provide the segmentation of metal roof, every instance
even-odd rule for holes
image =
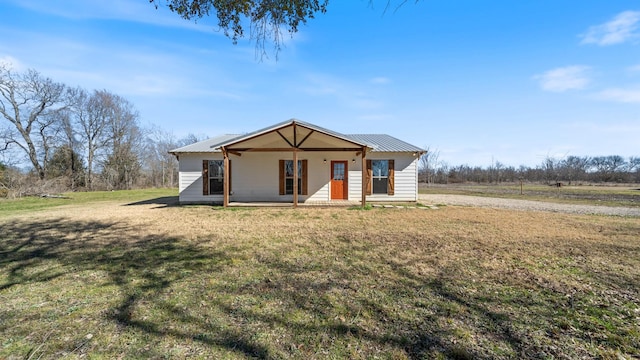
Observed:
[[[216,152],[220,152],[220,150],[216,148],[221,144],[223,144],[233,139],[241,137],[243,135],[233,134],[226,134],[228,135],[223,135],[212,138],[189,145],[185,146],[170,151],[168,152],[172,154],[183,153],[201,153]]]
[[[220,152],[220,146],[224,146],[255,137],[290,125],[295,122],[298,125],[336,137],[353,143],[371,148],[373,152],[417,152],[422,154],[425,150],[386,134],[354,134],[346,135],[311,124],[300,121],[295,119],[291,119],[250,133],[241,135],[235,134],[223,135],[182,147],[169,151],[170,154],[187,153],[201,153]]]
[[[293,124],[326,134],[336,138],[363,146],[367,144],[362,143],[343,134],[309,123],[301,121],[297,119],[290,119],[256,131],[242,135],[238,137],[219,144],[215,147],[226,146],[249,139],[271,132],[293,125]]]
[[[365,143],[368,147],[372,148],[372,152],[416,152],[420,153],[426,151],[419,147],[415,146],[389,135],[383,134],[351,134],[347,135],[344,135],[356,141]]]

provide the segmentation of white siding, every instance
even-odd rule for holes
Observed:
[[[223,202],[222,195],[216,195],[204,196],[202,191],[203,187],[202,178],[202,160],[218,160],[222,159],[222,153],[212,153],[210,154],[180,154],[179,159],[179,199],[181,203],[202,202]]]
[[[399,201],[414,202],[418,200],[417,173],[418,156],[413,156],[412,153],[378,153],[374,152],[367,155],[367,159],[372,160],[389,160],[393,159],[395,164],[394,171],[394,195],[390,196],[385,194],[377,194],[367,195],[367,201],[374,201],[388,202]],[[357,196],[361,196],[360,188],[353,190],[355,194],[357,190]],[[357,185],[361,185],[360,180]]]
[[[310,166],[310,170],[316,170],[313,172],[309,171],[309,201],[326,201],[330,200],[331,188],[331,161],[347,161],[347,169],[348,173],[347,184],[349,191],[348,200],[359,200],[359,198],[352,198],[350,193],[351,183],[351,175],[354,165],[352,160],[355,159],[357,163],[360,158],[353,152],[325,152],[321,153],[310,153],[313,160],[313,164],[318,164],[314,167]]]
[[[286,152],[278,153],[244,153],[241,157],[233,156],[232,175],[233,180],[231,201],[249,202],[254,201],[285,202],[293,202],[293,195],[279,195],[279,160],[292,160],[293,154]],[[297,155],[299,160],[307,160],[308,184],[308,195],[302,195],[298,197],[300,202],[308,201],[324,201],[329,200],[330,168],[331,159],[336,156],[340,159],[346,159],[344,153],[337,153],[301,152]]]
[[[292,160],[292,154],[287,152],[274,153],[254,152],[256,153],[245,152],[239,157],[231,154],[232,168],[231,178],[232,190],[230,201],[247,202],[293,202],[293,195],[279,195],[279,160]],[[349,200],[356,201],[361,200],[361,158],[354,152],[299,152],[298,160],[306,159],[308,168],[308,195],[299,195],[299,201],[330,201],[331,160],[348,160],[348,178]],[[179,200],[184,203],[222,203],[222,195],[202,196],[202,160],[222,159],[222,153],[198,154],[183,154],[179,158]],[[395,196],[377,194],[366,196],[369,201],[417,201],[417,158],[408,153],[368,153],[366,159],[395,159]]]
[[[349,162],[348,187],[349,194],[348,196],[351,201],[361,201],[362,177],[362,171],[361,173],[362,165],[362,160],[360,156],[355,158],[355,162],[351,161]]]

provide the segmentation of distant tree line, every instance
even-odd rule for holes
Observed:
[[[487,167],[463,165],[452,166],[439,159],[439,150],[432,150],[427,147],[427,152],[420,158],[419,181],[426,183],[461,183],[465,182],[488,183],[516,182],[521,180],[531,182],[538,182],[548,184],[576,185],[582,183],[602,183],[606,182],[621,183],[640,183],[640,157],[636,156],[625,158],[619,155],[597,156],[568,156],[561,158],[546,157],[541,164],[534,167],[521,165],[517,168],[496,161]]]
[[[0,197],[84,190],[110,190],[155,187],[176,187],[178,180],[178,162],[168,151],[203,139],[194,135],[178,138],[157,127],[145,127],[140,124],[140,117],[134,105],[124,97],[105,90],[89,90],[56,82],[32,69],[17,74],[6,64],[0,64]],[[569,156],[559,159],[548,157],[538,166],[530,167],[522,165],[517,168],[495,161],[488,167],[463,165],[451,166],[440,160],[439,150],[428,149],[420,159],[419,180],[426,183],[456,183],[463,182],[496,183],[524,180],[533,182],[574,184],[584,182],[640,182],[640,157],[604,156]],[[30,169],[24,170],[24,163],[30,163]]]
[[[0,196],[18,196],[37,193],[74,190],[108,190],[147,187],[176,187],[178,178],[176,157],[166,153],[171,149],[200,140],[194,134],[180,139],[158,128],[144,128],[140,123],[140,117],[134,105],[123,97],[105,90],[87,90],[56,82],[31,69],[17,74],[6,64],[0,64]],[[20,168],[25,162],[30,164],[31,171],[25,171]]]

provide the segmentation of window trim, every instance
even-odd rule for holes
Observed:
[[[209,185],[209,195],[223,195],[224,193],[224,160],[208,160],[208,165],[210,170],[212,166],[212,163],[216,163],[213,166],[221,166],[222,170],[220,174],[217,175],[219,176],[211,176],[213,175],[211,171],[208,171],[208,176],[207,181]],[[216,180],[220,182],[222,184],[222,188],[223,189],[218,192],[213,192],[211,186],[212,180]]]
[[[285,164],[284,171],[284,175],[283,173],[285,184],[285,195],[293,195],[293,190],[294,186],[293,181],[295,177],[293,173],[294,163],[293,165],[293,160],[285,160],[284,163]],[[302,195],[302,160],[298,160],[298,180],[299,184],[298,185],[298,195]],[[292,168],[291,176],[288,176],[287,172],[289,163]],[[292,184],[291,188],[287,188],[287,183],[290,179]]]
[[[388,194],[389,172],[389,160],[383,159],[372,159],[372,194]],[[376,175],[375,168],[375,162],[386,163],[386,171],[384,175]],[[383,180],[386,182],[385,190],[384,192],[376,192],[376,180],[380,181]],[[380,184],[384,186],[385,184]]]
[[[204,159],[202,162],[202,176],[203,192],[202,192],[204,196],[217,196],[224,195],[224,160],[218,159]],[[209,161],[221,161],[223,164],[223,170],[221,176],[223,184],[223,191],[219,193],[211,193],[210,185],[210,181],[213,177],[210,177],[209,168]],[[229,173],[229,185],[228,183],[229,190],[228,190],[231,195],[231,176],[232,172],[231,167],[231,160],[229,160],[228,165],[228,169],[226,169]]]
[[[366,159],[366,170],[367,174],[365,188],[366,186],[366,195],[385,195],[385,193],[373,193],[373,181],[374,177],[373,172],[373,161],[388,161],[387,189],[386,195],[391,196],[395,195],[395,159]]]
[[[308,159],[299,159],[299,172],[301,172],[301,176],[298,180],[301,182],[301,186],[298,186],[298,195],[308,195]],[[291,159],[280,159],[279,162],[279,195],[283,195],[292,196],[294,193],[286,194],[286,179],[292,179],[288,177],[287,178],[285,173],[286,171],[285,161],[294,161]]]

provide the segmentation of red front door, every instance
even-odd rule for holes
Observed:
[[[331,161],[331,199],[348,199],[348,195],[347,176],[348,172],[347,169],[348,161]]]

